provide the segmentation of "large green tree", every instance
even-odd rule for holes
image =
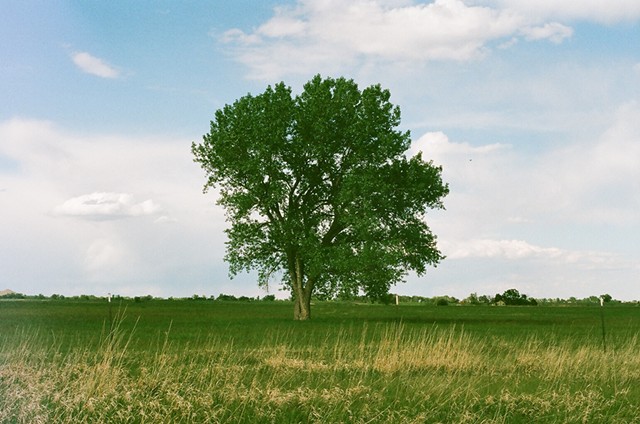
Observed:
[[[258,269],[260,285],[266,285],[274,274],[281,272],[294,300],[294,318],[300,320],[310,319],[310,303],[313,293],[329,296],[339,293],[356,293],[362,289],[369,297],[379,297],[388,293],[390,285],[400,282],[410,269],[422,274],[430,264],[434,266],[443,258],[436,245],[436,238],[424,220],[427,208],[443,208],[442,199],[448,192],[448,187],[441,179],[441,168],[423,160],[420,153],[412,157],[405,155],[411,143],[409,132],[399,132],[400,110],[389,101],[390,93],[376,84],[361,90],[353,80],[315,77],[305,85],[302,93],[296,96],[283,82],[268,88],[260,95],[247,95],[217,111],[208,133],[200,144],[191,144],[195,160],[206,171],[205,193],[210,187],[219,189],[219,204],[225,207],[229,224],[226,259],[230,264],[230,273],[234,275],[243,270]]]

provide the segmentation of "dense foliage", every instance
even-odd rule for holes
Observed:
[[[537,306],[537,302],[534,298],[529,298],[526,294],[522,294],[516,289],[508,289],[502,294],[497,294],[494,298],[494,303],[502,303],[506,305],[519,305],[526,306],[524,305]]]
[[[400,110],[389,101],[390,93],[377,85],[360,90],[355,82],[342,78],[334,79],[317,76],[306,84],[301,94],[293,96],[290,88],[280,83],[257,96],[247,95],[217,111],[209,132],[200,144],[191,145],[195,160],[207,173],[206,189],[219,188],[219,204],[225,207],[230,226],[227,230],[227,255],[232,275],[242,270],[255,269],[259,271],[260,284],[267,285],[271,277],[279,272],[284,272],[284,284],[294,294],[296,319],[309,319],[311,297],[315,292],[326,298],[340,293],[357,294],[361,289],[371,298],[380,298],[387,294],[391,285],[401,281],[409,269],[423,274],[428,266],[435,266],[443,257],[437,248],[435,236],[424,221],[427,208],[442,208],[442,198],[448,194],[448,188],[441,178],[441,168],[423,160],[420,153],[412,157],[405,156],[411,142],[409,133],[396,130],[400,123]]]

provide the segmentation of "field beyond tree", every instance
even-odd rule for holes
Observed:
[[[640,309],[636,306],[481,306],[387,305],[332,302],[316,302],[314,320],[306,322],[291,321],[291,302],[232,302],[187,300],[99,301],[65,300],[0,300],[0,423],[134,422],[138,423],[209,422],[362,422],[414,423],[432,422],[489,423],[624,423],[640,421]]]

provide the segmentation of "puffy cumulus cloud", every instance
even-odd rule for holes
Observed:
[[[437,161],[445,161],[455,156],[471,159],[475,156],[487,155],[493,152],[508,150],[511,146],[500,143],[495,143],[487,145],[475,146],[465,142],[452,142],[444,132],[439,131],[435,132],[428,132],[413,142],[410,150],[410,154],[414,154],[419,151],[427,154],[429,158],[432,158]]]
[[[103,60],[86,52],[75,52],[71,54],[71,58],[75,65],[81,70],[86,73],[103,78],[113,79],[120,77],[120,71]]]
[[[151,199],[138,203],[134,201],[134,197],[131,194],[123,193],[95,192],[93,193],[80,196],[69,199],[62,204],[55,207],[53,211],[55,215],[74,216],[92,219],[115,219],[151,215],[159,213],[162,209]]]
[[[273,17],[248,33],[235,27],[221,34],[220,40],[231,48],[231,53],[236,59],[250,68],[249,78],[270,80],[285,74],[307,74],[311,72],[336,72],[357,65],[367,65],[390,62],[411,63],[422,63],[435,60],[466,61],[483,57],[493,41],[502,41],[501,46],[513,45],[522,36],[528,40],[548,39],[557,44],[573,34],[572,29],[558,22],[546,21],[523,12],[521,8],[496,5],[471,4],[460,0],[439,0],[423,3],[409,1],[361,0],[346,2],[339,0],[299,0],[294,6],[275,8]]]
[[[485,7],[468,7],[458,0],[439,0],[434,3],[418,5],[371,1],[344,2],[336,0],[322,1],[301,1],[294,7],[276,9],[275,16],[249,34],[234,28],[223,35],[222,40],[233,47],[233,53],[238,60],[251,68],[250,77],[264,79],[275,78],[284,73],[307,73],[313,69],[337,70],[344,66],[353,65],[363,60],[385,61],[392,60],[408,61],[441,60],[468,60],[482,55],[484,42],[511,33],[518,23],[516,18]]]
[[[288,14],[286,9],[280,8],[276,8],[276,15],[266,23],[259,27],[256,36],[262,35],[267,37],[276,38],[291,36],[304,35],[308,28],[307,22],[304,21]],[[245,42],[251,42],[251,39],[246,39]],[[254,41],[259,41],[259,38],[255,38]],[[227,35],[232,37],[232,33]],[[238,35],[242,33],[241,30]]]
[[[353,53],[393,60],[466,60],[475,58],[482,54],[482,46],[488,40],[502,37],[512,32],[519,23],[519,18],[489,8],[468,6],[458,0],[438,0],[433,3],[391,7],[383,2],[361,1],[354,4],[343,6],[344,2],[331,2],[321,10],[316,9],[316,14],[309,16],[310,34],[329,41],[336,46],[344,45]],[[317,22],[316,17],[323,23],[323,27],[314,27]]]

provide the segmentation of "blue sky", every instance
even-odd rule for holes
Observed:
[[[107,294],[175,296],[198,294],[264,295],[251,273],[229,280],[224,256],[224,211],[215,205],[215,193],[202,194],[203,172],[191,161],[190,144],[206,133],[215,110],[250,92],[262,92],[266,86],[283,80],[296,91],[315,74],[351,77],[362,86],[379,83],[391,91],[392,101],[403,109],[402,128],[412,131],[412,149],[442,165],[452,193],[444,200],[447,210],[429,213],[427,219],[448,259],[422,277],[411,276],[392,291],[423,296],[493,294],[513,287],[534,297],[583,297],[608,293],[619,299],[640,299],[640,3],[634,0],[465,0],[413,1],[409,0],[189,1],[48,2],[7,0],[0,5],[0,249],[0,287],[31,294]],[[275,281],[271,291],[283,298]]]

